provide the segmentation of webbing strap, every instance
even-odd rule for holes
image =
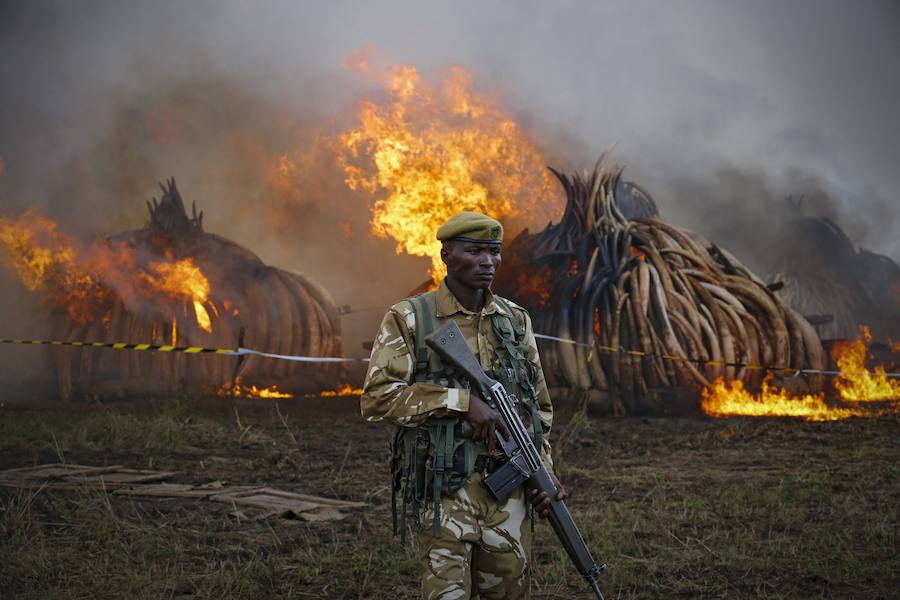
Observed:
[[[501,367],[511,370],[514,381],[523,389],[528,396],[528,404],[530,409],[535,443],[539,448],[542,444],[543,434],[536,394],[533,384],[534,370],[521,346],[525,337],[525,329],[519,322],[510,304],[503,298],[495,295],[494,300],[507,314],[505,319],[497,317],[491,320],[495,332],[506,354],[500,361]]]
[[[415,337],[414,341],[416,354],[415,381],[426,381],[429,370],[430,352],[425,343],[425,337],[434,330],[435,292],[428,292],[409,299],[415,315]]]
[[[403,517],[400,531],[401,543],[405,542],[406,526],[406,519],[408,499],[408,490],[411,476],[414,466],[416,446],[417,441],[415,435],[412,443],[408,444],[407,459],[404,468],[404,474],[402,482],[402,513]],[[397,525],[395,520],[395,536],[397,533],[396,529]],[[405,442],[406,435],[404,433],[403,437]]]
[[[417,331],[421,331],[420,335],[424,343],[424,337],[429,334],[434,330],[435,306],[434,300],[435,296],[435,292],[428,292],[417,297],[417,299],[422,306],[423,310],[423,328],[417,328]]]
[[[543,435],[543,427],[541,423],[539,409],[537,405],[537,401],[536,397],[532,392],[530,401],[529,403],[531,407],[531,414],[534,436],[534,441],[539,451],[542,447]]]
[[[434,464],[433,497],[433,519],[432,523],[433,535],[440,538],[441,530],[440,522],[441,512],[441,493],[443,485],[443,480],[445,468],[445,446],[443,438],[445,430],[440,424],[430,430],[431,443],[435,453]]]
[[[501,345],[506,352],[509,364],[502,366],[513,369],[516,381],[521,384],[528,382],[529,378],[526,370],[527,356],[523,352],[520,345],[524,339],[525,333],[509,304],[503,298],[495,297],[495,302],[503,308],[506,314],[504,319],[497,317],[491,321]]]
[[[391,503],[392,525],[392,529],[395,536],[399,533],[399,517],[397,507],[397,491],[393,481],[391,481]],[[401,484],[401,493],[404,493],[404,512],[405,510],[405,485]]]
[[[448,420],[444,425],[445,457],[448,457],[451,468],[452,464],[455,446],[455,420]]]
[[[474,442],[472,441],[471,437],[465,438],[463,443],[464,447],[465,465],[465,472],[469,474],[474,472],[477,458],[477,454]]]
[[[515,314],[511,306],[507,300],[498,296],[494,296],[495,303],[499,304],[503,310],[508,314],[508,321],[515,332],[517,340],[520,341],[524,339],[525,331],[515,316]]]

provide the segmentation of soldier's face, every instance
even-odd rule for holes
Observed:
[[[499,244],[488,244],[458,241],[444,243],[441,252],[442,261],[447,265],[448,276],[467,287],[474,289],[488,289],[492,282],[501,262],[501,249]]]

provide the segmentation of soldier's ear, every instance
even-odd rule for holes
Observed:
[[[445,265],[449,264],[448,263],[449,252],[448,248],[448,244],[444,243],[442,243],[441,251],[440,252],[440,256]]]

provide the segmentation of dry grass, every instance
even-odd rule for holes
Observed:
[[[0,469],[54,461],[176,469],[184,481],[226,480],[244,483],[264,482],[281,488],[369,501],[372,506],[340,523],[308,523],[281,519],[235,520],[228,506],[199,501],[122,499],[88,486],[76,492],[0,490],[0,588],[3,598],[417,598],[417,566],[413,551],[391,537],[386,470],[386,431],[360,422],[351,399],[280,403],[242,405],[240,427],[230,426],[220,405],[180,401],[34,410],[0,409]],[[579,413],[561,416],[556,433],[559,471],[572,493],[571,509],[596,555],[611,565],[603,581],[608,598],[896,598],[900,583],[897,528],[900,521],[900,418],[830,423],[808,423],[784,420],[592,419]],[[534,589],[537,598],[589,598],[545,523],[538,525],[537,565]]]

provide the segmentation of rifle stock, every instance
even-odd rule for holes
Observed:
[[[444,364],[452,367],[470,383],[500,414],[510,433],[512,439],[501,444],[509,460],[523,466],[531,486],[547,493],[551,500],[549,520],[553,529],[575,566],[591,587],[598,599],[604,600],[597,580],[607,565],[596,565],[564,501],[555,499],[557,488],[549,471],[544,464],[537,449],[516,410],[512,399],[502,385],[488,376],[469,347],[456,322],[452,320],[426,337],[426,344],[441,357]]]

